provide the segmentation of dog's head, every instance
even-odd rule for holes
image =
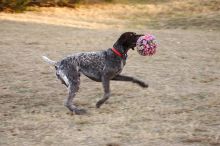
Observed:
[[[134,50],[134,47],[136,47],[136,43],[140,36],[143,36],[143,34],[137,34],[133,32],[126,32],[122,34],[119,38],[116,43],[118,45],[120,45],[124,48],[122,49],[126,49],[123,51],[126,51],[131,48],[132,49]]]

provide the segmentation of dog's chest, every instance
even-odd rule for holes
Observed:
[[[118,68],[117,74],[120,74],[122,71],[126,63],[125,60],[121,60],[120,63],[119,70]]]
[[[125,60],[121,60],[121,69],[123,69],[125,65],[126,61],[125,63]]]

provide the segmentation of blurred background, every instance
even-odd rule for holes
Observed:
[[[18,13],[30,11],[39,11],[38,15],[54,17],[58,21],[64,20],[70,16],[76,16],[74,19],[83,23],[101,23],[103,27],[119,27],[138,28],[147,26],[151,28],[180,28],[185,29],[190,28],[215,30],[220,28],[220,1],[218,0],[151,0],[0,0],[0,11],[15,13]],[[60,7],[71,8],[69,9],[63,9],[63,11],[54,9],[52,7]],[[70,20],[64,24],[73,25]],[[123,18],[124,22],[120,22]],[[97,19],[92,19],[95,17]]]

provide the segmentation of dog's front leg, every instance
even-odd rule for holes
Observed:
[[[96,107],[99,108],[100,108],[101,105],[106,101],[107,101],[110,96],[110,82],[109,78],[108,78],[104,76],[102,78],[102,83],[104,90],[104,94],[103,98],[99,100],[96,104]]]
[[[112,79],[112,80],[119,81],[129,81],[137,84],[144,88],[147,88],[148,86],[149,85],[144,82],[140,80],[133,77],[122,75],[117,75],[117,76]]]

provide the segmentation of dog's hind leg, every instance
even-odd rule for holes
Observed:
[[[79,115],[87,113],[86,112],[86,110],[77,108],[73,103],[73,100],[76,95],[76,93],[79,89],[79,84],[80,84],[79,80],[79,76],[78,78],[73,80],[69,80],[68,92],[69,92],[68,96],[64,104],[65,104],[65,105],[71,112],[75,112],[74,113]]]
[[[78,93],[80,82],[80,73],[75,65],[69,65],[69,64],[67,65],[61,69],[58,69],[56,74],[59,80],[60,78],[62,84],[63,83],[68,89],[68,96],[64,103],[64,104],[70,111],[75,113],[76,114],[83,114],[87,112],[83,109],[79,109],[73,104],[73,100],[76,95],[77,91]]]
[[[100,108],[101,105],[109,99],[110,95],[110,80],[108,78],[104,77],[102,79],[102,83],[104,90],[104,94],[103,98],[99,100],[96,104],[96,107],[99,108]]]
[[[144,82],[140,80],[133,77],[121,75],[117,75],[117,76],[112,79],[112,80],[119,81],[129,81],[135,83],[144,88],[147,88],[148,86],[149,85]]]
[[[63,74],[61,74],[57,72],[56,74],[57,78],[62,82],[60,83],[64,84],[67,88],[69,84],[69,82],[65,75]],[[66,81],[65,82],[65,80],[66,80]]]

